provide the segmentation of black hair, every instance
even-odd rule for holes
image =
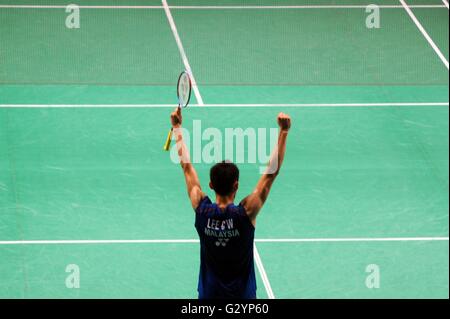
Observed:
[[[223,161],[216,164],[210,169],[210,180],[212,184],[212,187],[217,194],[222,196],[226,196],[230,195],[233,191],[233,187],[235,182],[239,180],[239,170],[237,166],[233,163],[229,161]]]

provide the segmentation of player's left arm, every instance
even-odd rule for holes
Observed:
[[[267,168],[265,172],[261,177],[252,193],[241,201],[241,202],[254,226],[256,223],[256,217],[262,208],[268,197],[273,184],[280,171],[285,155],[287,138],[291,125],[291,119],[289,115],[282,113],[277,116],[277,121],[280,128],[278,143],[273,151]]]
[[[196,210],[200,202],[205,196],[201,188],[199,179],[196,171],[190,160],[190,156],[186,146],[183,139],[182,130],[182,119],[181,108],[177,106],[177,108],[171,115],[171,123],[173,128],[173,132],[176,140],[176,145],[180,162],[185,178],[187,189],[188,194],[193,208]]]

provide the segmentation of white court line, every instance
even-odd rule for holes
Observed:
[[[442,1],[447,9],[449,9],[449,4],[447,0],[442,0]]]
[[[416,25],[419,30],[434,50],[446,67],[448,70],[449,68],[449,63],[443,54],[437,46],[432,39],[418,20],[412,11],[408,6],[404,0],[399,0],[410,17]]]
[[[151,240],[153,239],[145,240],[128,240],[123,240],[34,240],[12,241],[0,241],[0,245],[78,245],[101,244],[174,244],[195,243],[199,243],[199,239],[169,239],[167,240],[163,239],[159,239]]]
[[[77,7],[81,9],[163,9],[163,6],[141,6],[137,5],[135,6],[125,6],[127,5],[121,6],[99,5],[78,5]],[[0,5],[0,10],[1,8],[8,9],[63,9],[67,8],[67,5]]]
[[[297,238],[288,239],[290,238],[282,239],[258,239],[254,241],[262,243],[297,243],[301,242],[305,243],[310,242],[397,242],[420,241],[449,241],[449,237],[388,237],[384,238],[301,238]]]
[[[225,6],[170,6],[171,9],[195,9],[216,10],[220,9],[224,10],[233,9],[293,9],[366,9],[370,4],[365,5],[278,5],[280,6],[272,5],[274,6],[266,5],[268,6],[260,5],[262,6],[254,5],[248,5],[234,6],[233,5]],[[412,5],[409,7],[418,8],[443,8],[445,5]],[[402,5],[378,5],[379,8],[396,9],[402,8]]]
[[[215,108],[243,108],[278,107],[296,108],[309,107],[383,107],[390,106],[394,107],[421,106],[449,106],[449,102],[405,102],[395,103],[384,102],[382,103],[304,103],[284,104],[280,103],[274,104],[269,104],[265,103],[259,104],[248,104],[244,103],[240,104],[191,104],[190,107]],[[0,108],[173,108],[176,104],[0,104]]]
[[[199,239],[143,239],[139,240],[116,239],[110,240],[30,240],[8,241],[0,241],[0,245],[78,245],[101,244],[172,244],[199,243]],[[366,238],[295,238],[261,239],[255,239],[255,243],[306,243],[329,242],[405,242],[428,241],[449,241],[449,237],[371,237]]]
[[[235,6],[231,5],[227,6],[220,5],[194,6],[172,6],[168,5],[167,7],[172,10],[172,9],[213,10],[240,10],[253,9],[260,10],[268,9],[266,10],[279,9],[366,9],[368,5],[307,5],[265,6],[249,5]],[[164,6],[148,6],[142,5],[130,6],[125,5],[121,6],[101,5],[79,5],[79,9],[164,9]],[[64,9],[68,6],[62,5],[0,5],[0,8],[7,9]],[[444,3],[444,5],[410,5],[411,8],[442,8],[449,5]],[[379,8],[396,9],[400,9],[404,7],[401,5],[378,5]]]
[[[163,5],[164,9],[166,15],[170,26],[178,47],[184,65],[186,70],[191,76],[192,85],[197,101],[199,105],[204,105],[203,100],[201,96],[193,73],[189,63],[183,46],[180,38],[173,18],[167,3],[167,0],[162,0]]]
[[[257,249],[256,245],[254,243],[254,259],[256,264],[262,280],[268,297],[270,299],[275,299],[275,297],[272,289],[266,272],[262,262],[261,258]]]

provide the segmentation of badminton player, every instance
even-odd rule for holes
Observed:
[[[271,188],[274,181],[279,173],[285,154],[287,136],[291,125],[291,120],[288,115],[281,113],[277,116],[277,121],[280,128],[277,147],[273,151],[266,173],[261,176],[253,192],[236,205],[235,199],[239,186],[239,169],[235,164],[225,161],[211,167],[209,187],[215,192],[214,202],[203,192],[196,172],[190,161],[189,154],[182,135],[182,117],[181,108],[177,108],[171,115],[171,121],[182,168],[185,178],[189,198],[195,213],[195,227],[199,235],[201,248],[201,259],[198,286],[198,299],[236,298],[243,299],[256,299],[256,283],[253,252],[254,246],[254,234],[257,216],[268,197]]]

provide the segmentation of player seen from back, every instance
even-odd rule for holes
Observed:
[[[210,171],[210,178],[209,187],[216,193],[214,202],[203,192],[195,169],[190,161],[189,153],[183,140],[181,127],[182,123],[182,117],[181,108],[177,108],[171,115],[171,122],[182,169],[184,173],[188,194],[195,213],[195,227],[199,235],[201,248],[201,260],[198,287],[198,295],[199,299],[220,298],[256,299],[256,282],[254,266],[254,234],[257,216],[268,197],[271,188],[274,181],[279,173],[285,154],[287,136],[291,125],[291,120],[288,115],[281,113],[277,116],[277,121],[280,128],[278,142],[272,154],[266,171],[259,180],[253,192],[242,200],[238,205],[234,204],[239,185],[239,169],[234,163],[224,161],[213,166]]]

